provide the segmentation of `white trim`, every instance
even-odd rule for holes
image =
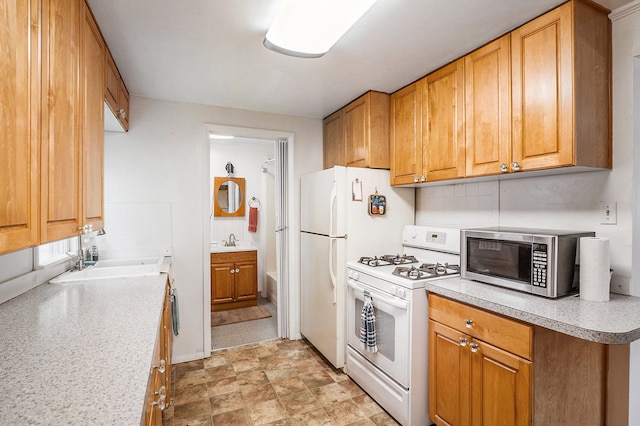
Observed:
[[[640,11],[640,0],[635,1],[620,7],[611,12],[609,15],[610,20],[613,22]]]

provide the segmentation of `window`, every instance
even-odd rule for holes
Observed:
[[[39,245],[34,252],[36,253],[35,266],[37,270],[43,267],[60,261],[67,260],[71,257],[76,256],[78,252],[78,237],[74,237],[67,239]]]

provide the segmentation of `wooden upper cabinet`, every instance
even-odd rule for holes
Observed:
[[[41,242],[48,242],[76,235],[83,222],[82,211],[82,149],[80,120],[82,113],[82,107],[80,93],[80,42],[82,6],[81,1],[55,0],[42,0],[42,83],[41,206]]]
[[[464,119],[464,61],[460,59],[426,76],[422,96],[422,155],[423,173],[428,181],[451,179],[463,177],[465,172]]]
[[[344,117],[346,160],[346,167],[361,167],[389,169],[389,94],[371,91],[344,107]]]
[[[381,92],[370,91],[323,120],[323,165],[325,169],[338,165],[352,167],[375,168],[389,169],[389,95]]]
[[[0,0],[0,9],[10,25],[0,25],[0,40],[2,40],[3,54],[0,64],[0,107],[2,119],[0,121],[0,140],[3,147],[0,151],[0,240],[0,254],[35,245],[38,240],[38,177],[39,129],[38,116],[40,99],[38,67],[38,50],[39,2],[35,0],[19,1]]]
[[[511,163],[511,102],[510,35],[506,35],[465,56],[465,117],[466,177],[498,174]]]
[[[104,109],[103,105],[104,93],[105,43],[90,10],[83,1],[82,44],[81,78],[83,101],[82,132],[83,154],[83,174],[84,178],[83,193],[83,212],[84,224],[90,224],[95,229],[104,228],[103,197],[103,182],[104,170],[103,161]]]
[[[581,166],[605,168],[611,168],[611,121],[610,114],[611,79],[610,74],[611,40],[610,22],[607,15],[609,11],[593,3],[575,0],[561,6],[511,32],[513,125],[512,168],[518,168],[523,171],[568,166]]]
[[[346,164],[345,140],[343,115],[343,110],[341,109],[327,117],[323,121],[323,168],[325,169],[330,168],[336,165],[341,166],[345,166]]]
[[[422,171],[422,90],[424,83],[424,79],[405,87],[392,94],[390,100],[390,172],[392,185],[410,184],[420,182]]]
[[[110,51],[106,48],[104,72],[104,99],[111,112],[124,131],[128,131],[129,121],[129,94]],[[109,130],[116,130],[114,129],[106,129]]]

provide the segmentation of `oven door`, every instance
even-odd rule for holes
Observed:
[[[348,344],[354,349],[405,388],[409,390],[409,362],[410,302],[382,292],[367,286],[363,283],[348,279],[347,318],[347,324]],[[376,335],[377,353],[371,353],[361,347],[360,338],[361,314],[364,304],[364,293],[365,289],[371,295],[376,321]]]

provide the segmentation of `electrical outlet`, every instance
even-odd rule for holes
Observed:
[[[617,201],[600,201],[600,208],[601,224],[617,224]]]

